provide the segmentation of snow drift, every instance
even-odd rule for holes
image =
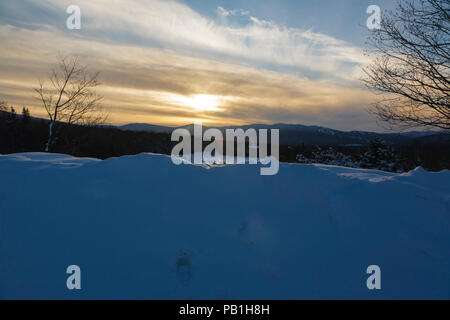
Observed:
[[[244,165],[207,168],[189,165],[175,166],[167,156],[143,154],[105,160],[83,159],[57,154],[28,153],[0,156],[0,298],[123,299],[278,299],[329,298],[333,299],[450,298],[450,172],[430,173],[420,168],[404,174],[318,165],[298,165],[282,164],[277,176],[259,176],[259,166]],[[79,265],[82,271],[81,290],[67,290],[66,285],[68,265]],[[368,265],[379,265],[381,269],[381,290],[368,290],[366,285]]]

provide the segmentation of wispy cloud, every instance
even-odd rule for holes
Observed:
[[[221,16],[226,16],[224,17],[230,16],[234,16],[238,15],[243,16],[249,15],[250,12],[247,10],[241,9],[227,10],[220,6],[217,9],[218,14]]]
[[[55,32],[43,31],[33,31],[2,26],[0,30],[0,37],[5,45],[0,48],[0,55],[5,58],[0,61],[0,68],[4,71],[0,79],[0,92],[9,94],[6,98],[15,104],[25,103],[33,107],[33,111],[38,111],[38,101],[32,99],[32,88],[36,85],[38,77],[45,77],[56,57],[53,47],[65,48],[66,52],[76,52],[91,68],[101,71],[102,86],[101,91],[105,97],[105,105],[112,114],[112,121],[118,123],[134,121],[145,121],[169,124],[182,124],[197,119],[214,124],[263,122],[293,122],[329,125],[344,128],[350,124],[336,115],[353,113],[361,117],[366,117],[363,105],[369,102],[371,97],[365,91],[345,86],[341,86],[325,81],[312,81],[301,77],[210,60],[183,56],[168,49],[148,48],[110,43],[94,42],[90,40],[68,38]],[[181,97],[192,97],[198,94],[209,94],[217,96],[220,102],[219,111],[200,111],[183,105]]]
[[[29,19],[27,24],[13,22],[24,19],[10,17],[9,24],[0,26],[0,70],[0,95],[16,105],[27,104],[35,114],[43,113],[32,96],[32,87],[48,72],[58,53],[79,55],[84,63],[101,72],[101,92],[105,97],[105,105],[111,113],[111,121],[115,123],[136,122],[148,122],[175,125],[201,120],[210,124],[219,124],[263,122],[282,122],[326,125],[343,129],[370,129],[365,107],[374,97],[349,82],[338,83],[337,79],[351,79],[358,65],[364,61],[359,49],[340,40],[323,34],[281,26],[273,22],[259,19],[239,10],[222,12],[248,17],[248,23],[238,26],[204,17],[185,5],[171,1],[103,1],[77,1],[82,10],[83,19],[81,31],[69,31],[65,29],[66,7],[70,2],[63,0],[24,0],[27,4],[40,9],[42,13],[37,20]],[[199,94],[215,95],[219,104],[215,110],[199,110],[182,103]],[[316,73],[315,77],[300,75],[303,69]],[[287,67],[298,71],[285,73],[276,68]]]
[[[241,9],[229,10],[219,7],[218,11],[221,16],[240,15],[248,15],[247,23],[242,25],[227,24],[225,20],[214,20],[201,15],[185,5],[177,2],[164,0],[135,0],[119,1],[99,0],[95,1],[78,0],[77,4],[81,7],[83,15],[83,28],[80,34],[86,37],[145,45],[169,47],[181,53],[201,55],[205,57],[215,57],[234,62],[243,61],[259,67],[268,67],[287,66],[322,73],[316,76],[339,78],[346,78],[358,64],[365,62],[361,49],[343,41],[313,31],[286,27],[273,22],[260,19]],[[26,2],[45,11],[51,7],[51,14],[65,18],[65,8],[72,2],[64,0],[27,0]],[[50,25],[64,27],[61,19],[47,19]]]

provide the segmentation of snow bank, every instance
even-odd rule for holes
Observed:
[[[277,176],[260,176],[257,165],[228,166],[207,168],[189,165],[175,166],[167,156],[144,154],[104,160],[82,159],[56,154],[28,153],[0,156],[0,298],[31,298],[218,299],[245,299],[360,298],[364,299],[417,298],[450,298],[450,172],[430,173],[419,168],[406,174],[394,174],[379,171],[316,165],[298,165],[282,164]],[[79,265],[82,271],[82,289],[70,291],[66,288],[66,268],[70,265]],[[380,265],[382,290],[369,291],[366,286],[368,265]]]

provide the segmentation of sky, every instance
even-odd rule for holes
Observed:
[[[234,125],[256,123],[284,123],[318,125],[344,130],[383,130],[367,109],[379,98],[361,85],[361,68],[371,61],[365,53],[367,35],[371,32],[366,28],[367,7],[374,4],[385,10],[392,9],[394,0],[367,1],[363,0],[281,0],[273,1],[251,0],[242,1],[196,0],[19,0],[0,2],[0,100],[5,100],[20,110],[21,106],[28,106],[33,116],[45,116],[44,110],[32,91],[41,80],[46,80],[59,55],[75,55],[91,70],[100,72],[99,94],[104,96],[103,107],[109,114],[109,120],[113,125],[134,122],[177,126],[200,121],[206,125]],[[66,10],[69,5],[78,5],[81,10],[81,30],[69,30],[66,26],[67,15]]]

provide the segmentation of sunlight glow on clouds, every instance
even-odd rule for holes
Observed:
[[[262,20],[241,9],[228,10],[219,6],[216,20],[202,16],[184,4],[173,1],[147,0],[108,1],[104,0],[91,1],[80,0],[76,3],[82,8],[83,22],[81,31],[69,31],[65,29],[65,9],[72,2],[63,0],[27,0],[17,6],[34,5],[51,15],[60,14],[60,19],[41,18],[26,25],[0,24],[1,57],[0,97],[17,104],[27,104],[38,114],[37,101],[32,99],[32,89],[37,83],[37,78],[46,76],[59,51],[64,54],[76,54],[93,69],[101,71],[102,93],[105,97],[105,106],[111,113],[113,123],[144,122],[178,125],[198,120],[211,124],[239,124],[255,122],[283,122],[326,125],[338,128],[356,128],[354,119],[365,119],[355,123],[364,127],[367,117],[364,106],[372,101],[372,96],[354,82],[359,66],[366,62],[360,48],[320,33],[281,26],[274,22]],[[244,17],[248,21],[240,26],[225,19],[232,16]],[[348,121],[343,115],[351,115]]]
[[[133,0],[121,1],[99,0],[94,1],[80,0],[76,3],[82,8],[83,20],[82,36],[124,42],[136,41],[141,45],[151,44],[190,53],[216,55],[234,60],[243,59],[258,66],[262,64],[275,64],[308,69],[314,71],[331,73],[327,76],[343,77],[358,64],[366,61],[360,49],[340,40],[309,30],[300,30],[279,25],[274,22],[259,19],[242,10],[229,10],[219,7],[219,15],[248,15],[247,24],[239,26],[224,24],[224,20],[212,20],[199,14],[183,4],[177,2],[164,0]],[[54,12],[64,13],[71,1],[63,0],[27,0],[46,11],[51,4]]]

